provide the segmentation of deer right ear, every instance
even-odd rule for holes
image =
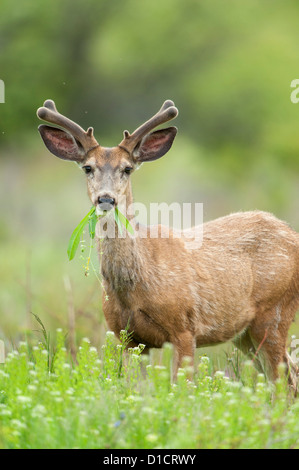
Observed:
[[[70,134],[61,129],[41,124],[38,128],[41,136],[46,146],[51,153],[58,157],[62,159],[71,161],[82,162],[85,156],[85,152],[81,144]]]
[[[166,129],[162,129],[151,133],[145,136],[135,149],[133,154],[135,161],[142,163],[142,162],[151,161],[158,159],[165,155],[171,147],[174,139],[177,133],[177,127],[171,127]]]

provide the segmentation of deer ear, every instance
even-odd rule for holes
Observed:
[[[38,129],[43,140],[46,146],[50,152],[61,159],[79,162],[83,161],[85,156],[85,152],[81,144],[70,134],[58,128],[53,127],[45,125],[40,125]]]
[[[142,163],[142,162],[151,161],[158,159],[167,153],[171,147],[174,139],[177,133],[177,127],[170,127],[169,128],[156,131],[149,134],[144,137],[138,146],[134,149],[133,156],[136,161]]]

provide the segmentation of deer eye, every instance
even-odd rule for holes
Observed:
[[[124,173],[128,175],[130,175],[131,171],[132,173],[133,168],[128,166],[124,168]]]
[[[92,167],[88,165],[82,167],[86,174],[88,174],[92,172]]]

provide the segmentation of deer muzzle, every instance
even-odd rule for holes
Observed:
[[[98,199],[99,208],[103,211],[109,211],[115,207],[116,203],[115,199],[111,197],[107,196],[100,196]]]

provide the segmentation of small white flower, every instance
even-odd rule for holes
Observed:
[[[142,412],[143,410],[143,413],[147,414],[151,414],[153,413],[153,409],[149,407],[143,407]]]
[[[223,378],[225,374],[225,372],[221,371],[216,371],[215,373],[215,377]]]
[[[247,395],[251,395],[252,393],[252,389],[249,387],[245,386],[242,388],[242,392]]]
[[[109,338],[114,338],[115,336],[114,332],[109,330],[106,332],[106,336]]]
[[[0,376],[2,376],[4,378],[8,378],[9,376],[10,375],[4,372],[4,371],[0,369]]]
[[[210,361],[209,357],[205,356],[203,356],[203,358],[202,356],[200,360],[201,362],[202,363],[203,363],[207,365],[211,362]]]
[[[21,403],[27,404],[32,402],[30,401],[32,401],[30,397],[22,395],[18,395],[17,398],[17,400]]]
[[[43,405],[39,404],[32,409],[32,415],[33,417],[37,417],[44,416],[46,413],[46,409]]]
[[[20,429],[25,429],[26,427],[26,425],[19,420],[18,419],[14,419],[10,421],[12,422],[10,423],[14,426],[13,427]]]
[[[213,399],[216,400],[221,400],[223,399],[223,395],[221,393],[217,392],[213,394]]]
[[[146,439],[147,441],[152,443],[157,441],[158,440],[158,436],[156,434],[150,433],[152,434],[148,434],[146,437]]]
[[[240,389],[242,388],[242,384],[241,382],[233,381],[231,382],[230,383],[230,387],[233,389]]]
[[[139,355],[134,353],[130,356],[136,360],[137,359],[139,359]]]

